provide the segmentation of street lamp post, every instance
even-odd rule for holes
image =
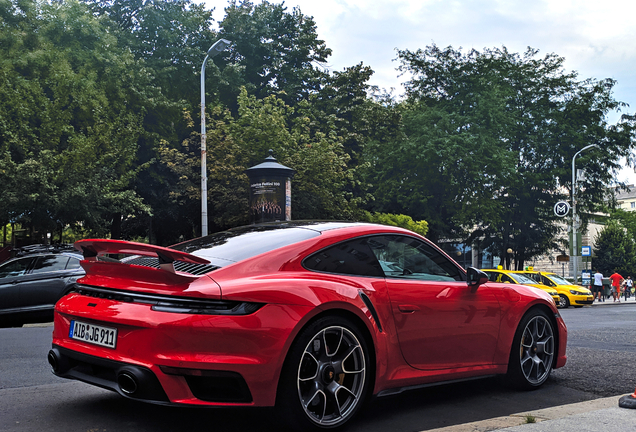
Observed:
[[[595,144],[591,144],[583,148],[576,153],[575,154],[572,159],[572,240],[573,244],[572,245],[573,265],[574,283],[577,284],[578,278],[577,259],[578,253],[577,255],[578,249],[576,231],[577,231],[576,210],[576,176],[575,161],[576,157],[584,151],[593,147],[599,147]]]
[[[207,151],[206,146],[205,106],[205,69],[208,59],[217,55],[227,48],[232,43],[225,39],[220,39],[211,46],[208,51],[202,65],[201,72],[201,153],[201,234],[203,236],[208,236],[207,194],[207,178],[206,155]]]

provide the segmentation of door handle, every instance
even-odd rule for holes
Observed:
[[[413,305],[404,304],[402,305],[398,305],[398,310],[403,313],[412,313],[416,311],[418,311],[421,309],[417,306]]]

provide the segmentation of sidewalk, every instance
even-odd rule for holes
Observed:
[[[593,400],[572,404],[519,413],[508,416],[430,430],[426,432],[485,432],[490,431],[511,432],[636,432],[636,409],[619,408],[618,403],[621,396],[614,396],[606,398]]]
[[[594,302],[591,306],[604,306],[613,305],[636,304],[636,296],[633,295],[626,300],[625,301],[624,297],[621,297],[620,301],[615,301],[610,297],[608,298],[604,301],[600,301],[600,302],[596,300]]]

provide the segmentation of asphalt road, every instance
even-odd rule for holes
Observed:
[[[632,393],[636,387],[636,316],[636,302],[632,296],[626,303],[614,304],[610,301],[590,308],[561,310],[561,313],[568,327],[568,361],[566,367],[553,371],[552,378],[556,384],[597,394],[604,397]]]
[[[354,432],[399,431],[421,431],[603,397],[631,393],[636,387],[636,370],[634,360],[636,345],[636,301],[629,304],[599,306],[561,311],[569,330],[568,363],[564,368],[554,371],[551,378],[541,389],[530,392],[520,392],[507,389],[494,378],[406,392],[399,395],[374,400],[348,430]],[[130,432],[228,431],[280,431],[280,425],[275,412],[269,409],[204,409],[163,407],[127,400],[114,393],[77,382],[61,379],[52,375],[46,362],[46,357],[50,344],[51,327],[0,329],[0,431]]]

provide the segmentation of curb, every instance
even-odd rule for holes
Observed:
[[[621,305],[636,305],[636,300],[634,301],[625,301],[615,302],[608,300],[604,301],[606,302],[600,302],[600,303],[595,301],[591,306],[602,306]]]
[[[50,323],[41,323],[25,324],[24,323],[23,328],[38,327],[48,327],[53,326],[53,322],[48,322]]]
[[[604,409],[618,407],[618,401],[624,395],[592,400],[566,405],[541,409],[527,412],[523,412],[501,417],[458,425],[428,430],[427,432],[486,432],[529,424],[527,419],[531,417],[535,419],[534,423],[538,423],[549,420],[554,420],[578,414],[587,413]]]

